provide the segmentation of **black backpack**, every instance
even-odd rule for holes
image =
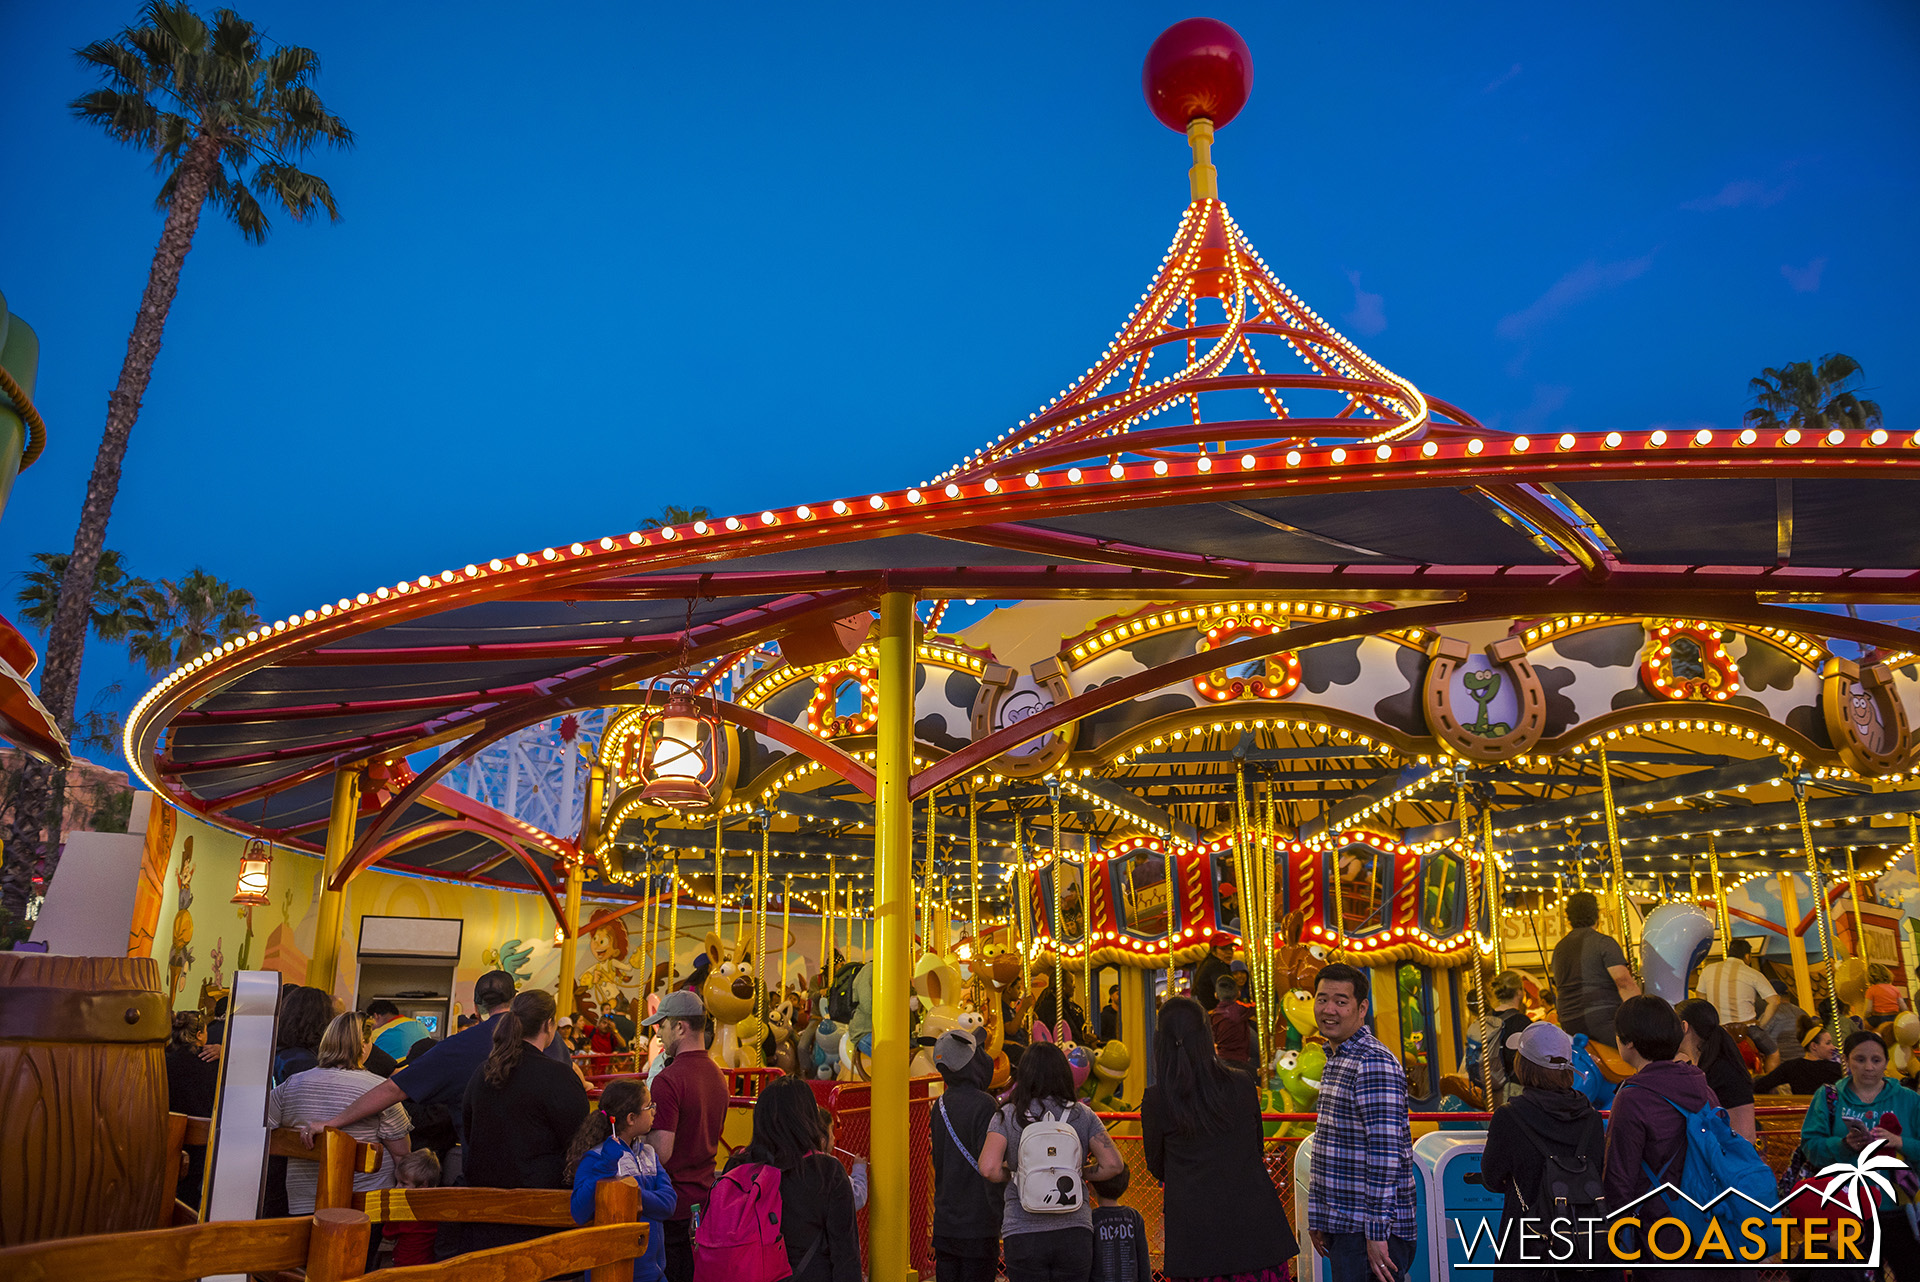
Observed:
[[[1607,1213],[1600,1154],[1603,1150],[1604,1136],[1597,1115],[1590,1116],[1581,1140],[1597,1137],[1600,1141],[1588,1154],[1545,1140],[1515,1112],[1508,1112],[1511,1119],[1542,1159],[1541,1179],[1531,1192],[1515,1188],[1527,1215],[1548,1221],[1563,1219],[1604,1219]]]
[[[845,963],[836,971],[826,996],[826,1013],[828,1018],[843,1025],[852,1019],[855,1010],[854,995],[855,982],[864,965],[860,962]]]

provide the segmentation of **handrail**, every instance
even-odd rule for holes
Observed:
[[[221,1274],[267,1272],[306,1267],[309,1282],[335,1282],[363,1271],[367,1236],[365,1217],[356,1212],[335,1209],[316,1212],[312,1217],[227,1222],[63,1239],[0,1249],[0,1276],[12,1282],[69,1282],[80,1277],[92,1282],[183,1282]],[[353,1273],[329,1272],[326,1260],[337,1252],[336,1241],[344,1231],[350,1238],[357,1226],[361,1258]]]
[[[443,1222],[501,1223],[541,1227],[573,1227],[568,1190],[447,1187],[437,1188],[379,1190],[354,1195],[353,1205],[376,1223],[417,1221]]]
[[[435,1265],[409,1266],[363,1274],[373,1220],[364,1210],[325,1207],[306,1217],[215,1223],[55,1240],[0,1250],[0,1276],[12,1282],[182,1282],[222,1274],[258,1274],[305,1268],[307,1282],[350,1282],[364,1276],[378,1282],[436,1282],[441,1279],[525,1282],[589,1270],[592,1282],[631,1282],[633,1263],[646,1251],[648,1226],[639,1220],[640,1194],[632,1178],[602,1180],[596,1187],[594,1224],[576,1229],[569,1213],[564,1219],[542,1218],[538,1224],[564,1229],[526,1243],[458,1256]],[[443,1220],[486,1218],[495,1222],[535,1223],[529,1219],[499,1221],[500,1198],[566,1199],[563,1190],[410,1190],[410,1204]],[[453,1201],[465,1197],[465,1209]]]

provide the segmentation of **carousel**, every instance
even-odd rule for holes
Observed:
[[[1191,196],[1135,307],[1078,376],[928,482],[477,558],[315,605],[202,655],[148,691],[127,723],[125,755],[170,813],[150,827],[132,951],[177,965],[182,831],[218,832],[263,860],[260,904],[279,900],[305,980],[356,1004],[357,889],[380,877],[457,883],[523,906],[511,950],[538,947],[562,1002],[618,1008],[693,982],[708,996],[726,1061],[859,1085],[875,1192],[864,1218],[872,1277],[928,1267],[914,1169],[927,1135],[915,1053],[939,1028],[983,1023],[1002,1055],[1027,1036],[1077,1037],[1034,1016],[1051,992],[1056,1026],[1119,988],[1118,1038],[1079,1047],[1089,1093],[1117,1114],[1148,1082],[1153,1008],[1218,946],[1244,970],[1275,1114],[1312,1113],[1311,976],[1331,960],[1372,969],[1376,1033],[1400,1052],[1415,1114],[1476,1100],[1474,1019],[1498,970],[1525,971],[1542,997],[1567,896],[1592,890],[1636,970],[1669,986],[1740,934],[1790,975],[1800,1006],[1860,1001],[1854,971],[1879,962],[1912,983],[1905,899],[1917,892],[1913,721],[1920,716],[1920,634],[1856,617],[1843,607],[1920,597],[1920,433],[1593,431],[1534,438],[1490,430],[1422,385],[1445,371],[1390,371],[1289,289],[1224,204],[1213,149],[1251,91],[1251,56],[1228,27],[1192,19],[1155,42],[1143,75],[1153,117],[1187,140]],[[579,777],[579,826],[554,832],[448,784],[468,762],[517,735],[570,723],[565,751]],[[848,971],[852,1018],[826,1019],[822,1003]],[[171,1000],[196,998],[184,967]]]

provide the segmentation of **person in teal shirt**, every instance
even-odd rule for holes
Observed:
[[[381,998],[369,1004],[365,1014],[374,1022],[365,1068],[383,1077],[389,1077],[407,1058],[417,1043],[432,1040],[432,1033],[416,1019],[403,1017],[395,1002]]]
[[[1802,1149],[1817,1169],[1836,1163],[1856,1164],[1860,1153],[1876,1139],[1886,1142],[1877,1152],[1901,1158],[1909,1170],[1892,1174],[1895,1186],[1913,1188],[1913,1169],[1920,1164],[1920,1094],[1886,1078],[1888,1055],[1885,1043],[1878,1033],[1864,1030],[1851,1033],[1842,1044],[1846,1077],[1814,1094],[1801,1131]],[[1878,1215],[1882,1260],[1897,1277],[1920,1277],[1920,1247],[1903,1211],[1868,1183],[1867,1194],[1879,1198]]]

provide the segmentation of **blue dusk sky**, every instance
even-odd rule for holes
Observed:
[[[1157,32],[1196,11],[1233,23],[1255,56],[1253,100],[1216,143],[1223,198],[1281,278],[1392,369],[1504,431],[1734,425],[1760,368],[1840,350],[1859,358],[1893,429],[1919,427],[1920,5],[1302,5],[736,6],[245,3],[239,8],[274,39],[321,53],[320,93],[360,136],[354,150],[311,157],[339,198],[338,225],[277,223],[260,248],[210,214],[189,257],[107,539],[149,578],[203,567],[256,593],[268,617],[467,561],[627,530],[668,502],[741,512],[918,483],[1024,416],[1097,355],[1149,278],[1185,206],[1187,149],[1142,103],[1139,66]],[[31,552],[66,550],[160,224],[146,162],[71,119],[65,103],[94,84],[70,51],[133,20],[130,0],[0,5],[0,107],[10,184],[0,211],[0,291],[43,340],[37,399],[52,429],[48,453],[17,485],[0,536],[7,613]],[[81,700],[126,709],[149,679],[95,641]]]

